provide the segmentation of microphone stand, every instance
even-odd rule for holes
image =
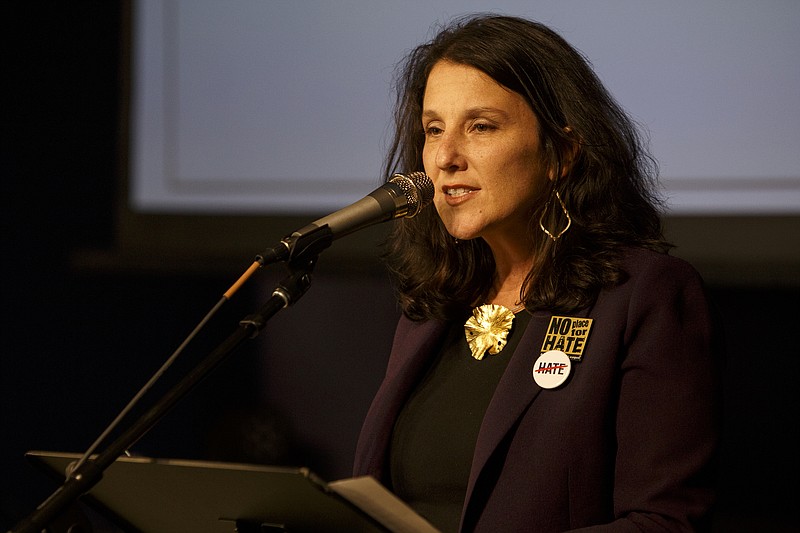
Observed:
[[[17,524],[9,533],[40,533],[70,505],[96,485],[102,479],[103,473],[118,458],[153,427],[173,406],[245,341],[257,337],[270,318],[302,297],[310,286],[312,273],[320,252],[330,246],[333,239],[332,231],[325,225],[308,234],[290,241],[287,245],[289,251],[288,260],[289,275],[281,281],[261,309],[241,320],[237,329],[211,352],[189,373],[104,450],[74,470],[68,473],[64,483],[28,516]]]

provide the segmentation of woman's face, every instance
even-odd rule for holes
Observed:
[[[502,86],[484,73],[472,67],[447,61],[438,61],[430,71],[423,99],[422,121],[425,137],[423,160],[425,171],[433,181],[435,188],[434,204],[447,230],[453,237],[464,240],[481,237],[492,247],[522,242],[533,205],[547,179],[547,172],[540,141],[538,120],[522,96]]]

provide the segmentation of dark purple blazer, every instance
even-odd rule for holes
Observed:
[[[701,278],[691,266],[677,258],[642,250],[632,250],[626,256],[627,279],[612,289],[602,291],[593,307],[572,315],[595,319],[581,361],[573,363],[570,379],[558,389],[541,389],[531,376],[551,315],[542,311],[534,314],[489,405],[478,436],[461,522],[461,531],[501,532],[544,532],[588,528],[594,531],[687,531],[706,528],[714,498],[713,474],[720,406],[718,380],[721,351]],[[447,325],[436,321],[414,322],[402,317],[397,329],[386,375],[366,418],[357,448],[354,474],[371,475],[386,483],[388,449],[396,416],[439,349]]]

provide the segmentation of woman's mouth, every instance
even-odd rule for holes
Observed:
[[[450,197],[460,197],[466,195],[473,190],[462,187],[460,188],[449,188],[445,190],[445,194]]]
[[[448,205],[454,206],[458,205],[472,197],[479,189],[462,186],[453,186],[451,187],[443,187],[442,191],[444,194],[444,199]]]

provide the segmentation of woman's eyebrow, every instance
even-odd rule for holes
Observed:
[[[462,114],[466,117],[471,118],[486,114],[498,115],[504,118],[509,116],[508,112],[500,108],[485,106],[477,106],[465,110]],[[439,117],[439,113],[432,109],[427,109],[422,112],[421,117],[423,120],[437,118]]]

